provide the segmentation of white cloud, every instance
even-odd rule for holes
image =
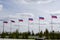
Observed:
[[[45,1],[39,1],[36,3],[44,3],[42,4],[46,3],[49,3],[53,1],[54,0],[47,0]]]
[[[22,4],[20,3],[24,4],[28,4],[26,1],[22,0],[14,0],[13,2],[17,4]]]
[[[28,17],[34,18],[34,15],[31,13],[17,13],[13,15],[8,15],[7,18],[14,19],[25,18],[30,18]]]
[[[43,4],[52,2],[53,1],[55,0],[15,0],[15,3],[20,4],[20,3],[27,4],[38,4],[43,3]]]
[[[60,14],[60,10],[55,10],[49,11],[48,10],[44,11],[44,12],[52,14]]]
[[[33,17],[35,16],[31,13],[17,13],[16,15],[24,17]]]
[[[49,3],[53,1],[54,0],[25,0],[26,2],[31,3],[38,3],[36,4],[45,3]]]
[[[0,3],[0,11],[2,11],[3,7],[2,3],[1,5]]]
[[[49,13],[60,13],[60,10],[56,10],[58,11],[52,11]]]

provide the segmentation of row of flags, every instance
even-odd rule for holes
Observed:
[[[39,20],[44,20],[44,17],[39,17]],[[23,19],[18,19],[19,22],[23,22]],[[29,18],[28,20],[31,21],[33,21],[33,18]],[[57,19],[57,16],[53,16],[51,17]],[[13,20],[10,21],[13,23],[15,23],[15,21]],[[5,23],[9,23],[6,21],[2,22]]]
[[[3,23],[9,23],[7,21],[3,21]],[[13,21],[12,19],[11,22],[15,23],[14,19]]]

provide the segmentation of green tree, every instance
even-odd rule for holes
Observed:
[[[43,35],[42,31],[39,33],[39,37],[42,37]]]
[[[32,30],[32,36],[34,36],[34,32]]]
[[[22,38],[24,39],[28,39],[28,33],[26,32],[22,34]]]
[[[31,33],[32,32],[28,31],[28,35],[31,35]]]
[[[17,29],[16,32],[16,38],[19,38],[19,33]]]
[[[49,38],[49,33],[47,29],[46,29],[44,33],[44,36],[47,38]]]
[[[5,38],[7,35],[7,33],[2,32],[1,37],[1,38]]]

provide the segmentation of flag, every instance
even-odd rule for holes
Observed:
[[[12,19],[11,22],[15,23],[14,19],[13,21]]]
[[[7,21],[3,21],[3,23],[9,23]]]
[[[33,21],[33,18],[29,18],[29,21]]]
[[[23,20],[21,19],[19,19],[19,22],[23,22]]]
[[[39,20],[44,20],[44,17],[39,17]]]
[[[57,18],[57,16],[52,16],[52,18]]]

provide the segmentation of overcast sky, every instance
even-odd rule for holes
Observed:
[[[16,18],[14,19],[17,22],[15,23],[16,25],[15,26],[17,26],[17,27],[13,27],[14,30],[18,29],[19,25],[18,25],[18,21],[17,20],[18,18],[21,18],[24,19],[25,21],[24,23],[22,23],[22,26],[20,31],[27,31],[27,27],[24,27],[24,26],[27,26],[28,20],[26,20],[28,18],[28,16],[31,17],[34,19],[34,22],[33,22],[34,24],[32,25],[30,24],[30,31],[32,31],[33,30],[34,32],[38,32],[39,29],[39,25],[38,24],[39,22],[38,22],[38,18],[41,17],[41,16],[45,18],[45,20],[40,23],[45,23],[46,25],[43,25],[41,26],[41,30],[44,31],[46,28],[50,30],[52,30],[50,29],[51,27],[50,24],[49,24],[51,20],[51,15],[50,14],[60,14],[60,5],[59,4],[60,4],[60,0],[0,0],[0,19],[7,20],[9,19],[8,17],[12,18],[13,19],[13,18]],[[59,18],[60,18],[60,16],[59,15],[57,15],[58,17],[57,19],[53,19],[54,22],[58,23],[60,19]],[[58,26],[56,27],[56,25],[54,25],[54,30],[57,30],[58,31],[59,30],[59,25],[57,24]],[[5,30],[7,31],[6,28],[10,28],[8,27],[10,23],[9,24],[5,25]],[[0,28],[2,28],[2,24],[1,24],[1,27]],[[2,23],[1,21],[0,23]],[[4,17],[2,18],[2,17]],[[57,21],[57,20],[59,20]],[[1,30],[2,31],[2,29]],[[21,24],[21,23],[20,23]],[[26,23],[26,24],[25,23]],[[13,24],[14,25],[14,24]],[[25,24],[25,25],[24,24]],[[6,27],[7,26],[7,27]]]

